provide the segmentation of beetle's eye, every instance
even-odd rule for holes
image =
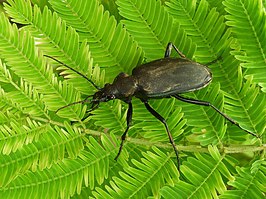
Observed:
[[[114,95],[110,95],[108,98],[111,100],[115,99],[115,96]]]
[[[113,95],[107,95],[107,96],[103,98],[103,101],[107,102],[108,101],[115,99],[115,96]]]

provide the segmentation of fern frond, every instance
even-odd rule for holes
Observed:
[[[78,36],[75,31],[71,28],[66,29],[66,24],[59,19],[56,14],[52,14],[49,10],[45,8],[43,13],[40,13],[40,10],[36,7],[34,7],[34,17],[31,16],[25,7],[25,6],[20,7],[20,0],[10,1],[11,6],[7,7],[7,11],[13,15],[15,21],[20,21],[26,18],[27,20],[28,28],[35,37],[39,37],[43,43],[39,46],[50,54],[50,55],[59,56],[61,61],[66,64],[80,71],[84,74],[89,74],[89,78],[90,78],[94,81],[103,83],[104,78],[102,77],[100,82],[99,77],[104,75],[104,73],[100,73],[97,67],[92,71],[92,63],[86,42],[83,42],[79,47],[78,40]],[[76,74],[71,71],[65,71],[61,73],[71,80],[68,80],[79,90],[86,94],[91,94],[92,90],[90,85],[89,87],[87,82]],[[81,118],[84,108],[82,111],[74,110],[79,112],[77,117],[73,117],[73,115],[69,109],[73,110],[71,106],[59,112],[59,116],[73,120],[78,120],[74,118]],[[61,107],[67,104],[76,101],[80,101],[77,93],[75,101],[68,88],[68,92],[64,97],[65,102],[61,103]],[[53,96],[49,96],[49,98],[45,98],[49,104],[49,108],[53,110],[51,106],[58,105],[52,103],[55,98]],[[47,18],[52,18],[52,21],[45,26],[42,25],[43,22],[47,20]],[[135,63],[135,60],[134,56],[130,62],[130,60],[126,60],[127,63]],[[139,51],[133,51],[130,46],[130,52],[139,53]],[[96,25],[104,24],[107,22],[103,22]],[[123,53],[128,51],[123,48]],[[58,49],[54,49],[54,46],[58,46]],[[120,34],[118,30],[116,30],[117,34]],[[63,52],[63,56],[59,54]],[[65,37],[69,38],[66,41]],[[81,106],[77,105],[76,108]],[[20,13],[18,14],[14,14],[12,13]],[[125,30],[119,30],[122,32]],[[60,67],[59,70],[63,68]],[[110,19],[110,21],[114,19]],[[95,55],[94,58],[95,61]]]
[[[119,0],[117,2],[120,13],[126,20],[121,20],[121,21],[129,32],[143,49],[148,62],[149,61],[154,60],[160,58],[164,55],[166,45],[170,41],[176,44],[182,52],[188,57],[192,57],[195,50],[195,45],[186,36],[185,32],[180,28],[179,24],[173,22],[173,18],[170,16],[168,14],[161,5],[161,1],[155,0],[137,1],[139,0]]]
[[[11,26],[7,18],[2,14],[0,22],[1,24],[1,35],[0,39],[1,49],[0,48],[1,55],[7,61],[7,65],[10,65],[13,71],[15,71],[17,75],[24,77],[28,81],[34,83],[37,89],[42,90],[46,90],[52,92],[48,85],[47,79],[51,79],[52,73],[51,68],[46,68],[44,64],[41,59],[36,56],[36,50],[34,46],[34,41],[32,37],[27,33],[29,32],[18,31],[16,26]],[[30,71],[30,70],[34,72],[34,77],[33,74],[29,74],[25,71]],[[27,55],[26,60],[24,55]],[[19,55],[16,57],[13,55]]]
[[[0,82],[5,83],[10,83],[11,80],[12,82],[12,77],[9,70],[7,68],[5,62],[4,64],[0,58]]]
[[[227,20],[226,24],[232,27],[232,30],[239,43],[240,48],[235,51],[240,52],[235,56],[238,60],[242,61],[241,66],[247,68],[246,75],[253,75],[253,81],[258,84],[262,87],[262,91],[266,92],[266,74],[265,70],[266,64],[266,30],[265,9],[262,4],[262,0],[253,1],[243,0],[239,1],[231,0],[227,0],[223,2],[226,7],[225,9],[229,14],[225,16]]]
[[[7,93],[7,97],[15,103],[19,104],[19,105],[23,110],[24,108],[24,112],[29,114],[33,116],[43,116],[49,119],[49,115],[48,115],[44,104],[42,100],[42,96],[40,96],[36,90],[32,87],[32,85],[27,83],[22,80],[20,82],[20,87],[15,86],[17,90],[16,91],[12,91]]]
[[[223,194],[219,197],[222,199],[231,198],[264,198],[266,190],[265,186],[266,182],[266,164],[265,160],[258,160],[252,164],[252,168],[242,168],[238,167],[236,168],[238,175],[233,181],[229,181],[228,185],[229,183],[233,188],[232,190],[228,190]]]
[[[52,165],[51,168],[43,170],[38,168],[36,171],[29,171],[13,180],[11,183],[4,187],[0,188],[1,196],[9,199],[14,194],[20,198],[28,198],[29,196],[32,198],[68,198],[76,192],[79,193],[83,184],[87,187],[95,188],[94,187],[96,183],[101,184],[108,175],[110,165],[109,159],[110,151],[112,148],[112,143],[107,141],[103,141],[104,145],[104,149],[94,138],[90,137],[87,150],[83,150],[80,154],[78,158],[73,159],[67,158],[57,164]],[[54,156],[58,155],[62,156],[64,154],[62,150],[60,154],[54,154]],[[49,155],[45,156],[45,161],[50,159]],[[49,190],[54,190],[52,191],[43,191],[43,187]],[[102,140],[108,139],[105,135]],[[112,166],[115,161],[112,161]]]
[[[131,197],[136,198],[159,197],[171,198],[186,197],[201,198],[217,198],[222,195],[230,194],[229,187],[244,193],[238,183],[246,185],[245,175],[260,188],[249,187],[244,190],[261,192],[256,195],[264,194],[265,165],[264,161],[265,139],[265,95],[252,81],[252,77],[243,78],[240,61],[230,54],[239,55],[236,51],[232,52],[230,46],[238,44],[223,20],[224,16],[215,10],[214,5],[221,6],[216,10],[223,10],[221,3],[212,1],[211,7],[206,0],[194,1],[171,0],[167,7],[156,0],[139,1],[133,0],[117,0],[121,15],[117,18],[125,18],[121,21],[117,21],[109,13],[97,0],[86,1],[78,0],[50,1],[54,10],[50,11],[49,7],[39,8],[28,0],[8,0],[5,9],[13,22],[22,24],[20,30],[1,13],[0,18],[0,154],[0,195],[4,198],[125,198]],[[95,89],[85,79],[53,60],[42,55],[49,55],[80,72],[101,87],[106,82],[110,83],[119,72],[129,72],[138,64],[142,63],[143,53],[148,60],[163,57],[166,44],[170,40],[189,58],[193,57],[202,64],[222,56],[211,66],[214,80],[208,87],[196,92],[184,95],[197,99],[208,101],[240,122],[243,128],[252,130],[261,135],[260,143],[254,138],[229,125],[225,125],[225,119],[209,108],[184,103],[174,99],[148,99],[151,106],[165,118],[180,152],[181,168],[180,177],[175,164],[176,159],[163,125],[150,114],[139,99],[133,99],[133,120],[121,154],[116,162],[114,158],[117,154],[121,141],[119,135],[123,133],[126,127],[126,115],[127,104],[117,100],[104,103],[89,113],[85,104],[78,104],[55,112],[58,108],[95,93]],[[85,114],[90,116],[85,120],[81,120]],[[238,145],[232,148],[231,143]],[[253,144],[248,147],[243,144]],[[249,178],[254,174],[255,179]]]
[[[29,129],[25,127],[21,131],[17,125],[13,122],[12,127],[20,132],[15,132],[18,136],[11,136],[7,139],[3,150],[6,153],[10,152],[10,150],[15,149],[20,147],[19,144],[24,144],[22,148],[13,152],[8,155],[0,154],[0,158],[1,182],[0,187],[4,187],[11,183],[16,178],[22,174],[26,173],[31,168],[34,172],[38,169],[43,170],[44,168],[51,167],[55,163],[60,161],[66,157],[75,158],[80,152],[84,147],[82,140],[82,135],[79,130],[72,127],[66,124],[67,130],[61,129],[57,127],[53,128],[48,124],[42,125],[43,130],[39,132],[36,131],[37,129],[41,130],[40,126],[34,126],[35,129]],[[29,144],[25,145],[27,137],[32,140],[32,135],[30,134],[32,130],[36,132],[34,133],[35,139],[40,136],[37,142],[33,142]],[[11,129],[6,129],[11,135],[12,131]],[[42,133],[39,136],[38,133]]]
[[[55,57],[67,65],[77,70],[86,75],[96,83],[101,83],[92,71],[92,62],[89,50],[88,49],[87,42],[85,41],[80,44],[79,37],[75,30],[70,27],[66,28],[66,23],[60,18],[58,17],[57,13],[52,13],[46,6],[41,14],[41,9],[36,6],[32,7],[30,1],[18,0],[10,0],[7,2],[11,5],[6,5],[5,8],[7,12],[11,16],[13,21],[26,25],[22,28],[27,30],[34,36],[38,46],[41,49],[47,54],[51,56]],[[91,90],[94,89],[90,83],[83,78],[69,70],[62,74],[70,78],[70,82],[74,85],[76,89],[86,94],[90,94]],[[54,65],[58,66],[58,62]],[[61,67],[60,66],[59,70],[63,69]],[[75,78],[75,81],[71,80]],[[65,71],[65,66],[63,68]]]
[[[265,125],[266,118],[266,114],[265,99],[266,95],[264,93],[260,93],[258,86],[257,88],[255,84],[252,84],[252,77],[247,77],[247,81],[240,90],[239,95],[241,99],[242,104],[239,103],[239,101],[229,94],[225,93],[226,96],[228,100],[226,101],[225,106],[226,109],[228,114],[229,115],[239,121],[241,126],[245,129],[248,129],[253,132],[257,132],[260,136],[261,135],[265,134],[266,128],[266,123]],[[247,117],[245,117],[243,113],[238,111],[241,109],[240,106],[244,106]]]
[[[144,158],[142,158],[140,162],[136,160],[132,160],[134,167],[129,167],[125,168],[124,172],[120,172],[118,177],[114,177],[112,182],[110,182],[110,186],[106,187],[106,190],[99,189],[92,194],[97,198],[103,198],[107,196],[107,198],[141,198],[145,197],[148,193],[152,192],[154,196],[158,196],[160,187],[167,183],[168,184],[173,185],[174,183],[173,179],[177,179],[178,173],[176,167],[172,161],[169,155],[166,155],[157,148],[154,147],[152,152],[143,153]],[[161,175],[162,172],[165,175]]]
[[[67,1],[49,1],[53,7],[66,22],[77,30],[82,39],[87,39],[90,46],[90,50],[95,62],[104,68],[108,74],[107,80],[111,81],[120,71],[130,72],[132,68],[139,64],[142,60],[142,52],[141,50],[122,26],[121,24],[117,25],[114,16],[110,17],[108,12],[104,12],[103,7],[97,0],[86,1],[72,0]]]
[[[10,120],[9,116],[13,114],[8,113],[8,114],[4,112],[0,112],[0,122],[1,120],[0,124],[5,124],[9,122]],[[13,118],[16,116],[11,117]]]
[[[111,132],[115,133],[116,132],[123,131],[126,129],[125,125],[126,114],[122,106],[122,102],[117,100],[117,101],[110,102],[105,104],[101,104],[101,107],[93,111],[93,115],[91,117],[94,121],[95,119],[95,125],[100,126],[107,129]]]
[[[16,26],[11,26],[8,21],[6,17],[2,14],[0,18],[1,30],[0,35],[1,33],[0,42],[1,46],[0,48],[1,56],[7,60],[7,63],[16,74],[27,81],[31,83],[36,90],[40,93],[45,94],[43,99],[49,110],[55,110],[74,101],[78,98],[80,99],[78,93],[65,83],[62,83],[53,75],[51,66],[45,64],[44,60],[37,55],[37,49],[35,45],[33,39],[28,32],[18,31]],[[75,107],[68,107],[68,116],[74,120],[76,120],[83,117],[82,114],[81,107],[73,106]]]
[[[173,16],[175,20],[179,22],[181,26],[189,36],[196,45],[197,43],[197,49],[195,53],[195,56],[198,62],[203,63],[207,63],[217,58],[221,53],[223,49],[227,46],[230,41],[228,38],[230,31],[225,29],[225,25],[223,22],[223,18],[214,8],[208,11],[208,4],[206,0],[200,0],[198,7],[195,1],[188,1],[182,0],[174,1],[174,0],[167,3],[168,7],[168,12]]]
[[[217,10],[220,14],[225,15],[226,14],[225,7],[223,4],[223,1],[209,0],[208,1],[208,2],[211,8],[213,8],[217,9]]]
[[[22,148],[23,146],[38,140],[41,135],[47,131],[47,125],[42,124],[38,122],[31,120],[28,118],[26,118],[26,123],[24,120],[20,121],[16,121],[12,117],[10,122],[4,125],[0,125],[0,150],[4,155],[8,155],[12,152],[16,152],[17,150]]]
[[[1,63],[0,64],[0,81],[4,83],[8,84],[8,86],[5,85],[6,89],[5,88],[6,92],[5,96],[7,101],[11,101],[19,107],[25,113],[27,113],[33,116],[44,116],[47,118],[49,118],[44,106],[45,106],[41,99],[43,97],[39,95],[39,94],[32,86],[32,85],[25,82],[21,79],[20,79],[19,83],[18,80],[13,80],[13,73],[11,76],[11,73],[9,69],[7,69],[6,65]]]
[[[218,195],[224,193],[226,189],[226,185],[222,178],[233,179],[233,178],[224,163],[225,159],[224,155],[220,155],[217,148],[209,146],[209,150],[211,155],[203,154],[196,154],[195,153],[196,157],[189,157],[186,162],[185,161],[181,167],[181,170],[184,175],[186,180],[177,182],[174,187],[166,186],[161,189],[160,192],[163,198],[195,198],[193,197],[202,198],[218,198]]]

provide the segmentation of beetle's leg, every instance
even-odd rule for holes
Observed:
[[[179,155],[177,150],[172,136],[170,132],[167,124],[164,118],[149,105],[147,101],[143,101],[146,108],[150,113],[163,123],[166,129],[170,142],[174,149],[175,154],[176,154],[178,166],[178,170],[180,171],[180,164]]]
[[[172,43],[170,42],[169,42],[166,48],[164,57],[167,58],[165,57],[170,57],[172,47]]]
[[[186,59],[185,55],[171,42],[169,42],[166,48],[165,52],[165,56],[163,57],[167,58],[165,57],[170,57],[172,48],[174,48],[176,51],[181,57]]]
[[[132,118],[133,109],[131,101],[129,102],[128,103],[129,107],[128,105],[127,118],[126,117],[127,122],[127,127],[125,131],[121,137],[121,142],[119,150],[117,156],[116,155],[115,160],[117,160],[122,150],[123,146],[126,136],[127,133],[131,124]]]
[[[228,116],[222,112],[217,108],[209,102],[205,101],[203,101],[187,98],[181,97],[180,95],[174,94],[176,95],[172,95],[179,100],[183,101],[184,102],[190,103],[198,105],[208,106],[212,108],[221,115],[233,124],[235,125],[239,128],[254,136],[258,138],[258,136],[254,133],[246,130],[241,127],[240,126],[238,123]]]

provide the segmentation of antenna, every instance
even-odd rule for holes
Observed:
[[[94,95],[90,95],[88,96],[83,100],[74,102],[66,105],[62,107],[61,107],[54,112],[56,113],[61,110],[70,106],[81,103],[84,104],[84,103],[89,101],[88,98],[93,96]]]
[[[101,88],[97,86],[94,82],[83,74],[76,70],[70,67],[64,63],[51,56],[47,55],[44,55],[44,56],[54,60],[55,61],[66,67],[71,70],[78,74],[84,78],[88,81],[98,90],[102,89]]]

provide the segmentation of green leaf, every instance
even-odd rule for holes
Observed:
[[[143,153],[144,158],[142,158],[140,162],[133,159],[132,163],[135,167],[127,167],[124,172],[119,172],[119,176],[113,178],[113,182],[110,182],[111,187],[106,187],[108,193],[100,189],[97,189],[97,192],[92,194],[97,198],[102,198],[106,196],[114,198],[142,198],[148,195],[146,193],[152,192],[154,196],[158,196],[158,192],[161,186],[166,183],[172,184],[174,183],[173,179],[175,179],[178,175],[177,168],[171,160],[169,155],[167,156],[158,149],[153,147],[154,152]],[[115,191],[113,190],[118,189]]]
[[[105,146],[105,149],[95,140],[91,137],[88,145],[88,149],[94,149],[89,152],[87,151],[82,151],[77,158],[66,158],[62,161],[57,164],[53,165],[51,168],[42,170],[41,168],[34,171],[29,171],[13,180],[9,185],[1,189],[1,196],[8,198],[14,196],[14,189],[16,189],[15,194],[16,195],[21,198],[26,198],[30,196],[32,198],[57,198],[59,197],[64,198],[68,198],[74,194],[75,192],[80,193],[83,182],[87,186],[94,187],[94,183],[102,183],[104,179],[108,176],[109,160],[106,152],[110,152],[107,146]],[[17,183],[20,187],[15,187]],[[108,139],[107,137],[103,137],[103,139]],[[45,190],[52,190],[50,191],[44,191]],[[68,187],[67,190],[64,188]],[[47,156],[47,161],[49,158]],[[105,165],[104,167],[101,165]]]
[[[266,190],[265,187],[266,180],[265,160],[258,160],[252,164],[252,168],[237,168],[238,175],[234,181],[230,181],[229,184],[233,187],[232,190],[228,190],[223,194],[219,197],[222,199],[229,198],[263,198]]]
[[[164,4],[157,0],[138,1],[134,0],[119,0],[112,6],[102,6],[98,0],[85,1],[81,0],[50,1],[42,8],[28,0],[8,0],[4,7],[8,18],[2,13],[0,17],[0,163],[0,194],[2,198],[158,198],[214,198],[232,196],[239,193],[244,197],[262,197],[265,191],[265,129],[265,95],[251,69],[243,65],[245,60],[254,61],[255,53],[247,54],[241,47],[243,40],[234,29],[240,25],[230,25],[230,19],[224,16],[236,14],[227,11],[229,6],[220,1],[206,0],[194,1],[172,0]],[[133,116],[132,125],[127,134],[123,149],[117,161],[113,161],[120,147],[121,137],[126,128],[127,104],[118,100],[102,103],[95,110],[91,110],[91,97],[97,90],[88,79],[100,87],[107,83],[111,83],[120,72],[126,72],[130,75],[131,70],[138,65],[156,59],[163,58],[167,42],[173,42],[186,56],[203,64],[213,62],[210,66],[214,81],[207,87],[195,92],[181,95],[209,102],[238,122],[240,126],[257,134],[259,138],[249,135],[244,131],[231,124],[211,108],[185,103],[173,98],[161,99],[149,99],[150,106],[165,118],[177,147],[181,164],[181,173],[177,171],[176,157],[163,124],[147,111],[141,100],[132,98]],[[254,9],[248,16],[264,21],[265,17],[260,9]],[[243,4],[248,12],[253,8],[260,8],[260,3],[250,3],[250,7]],[[86,102],[68,106],[70,104],[87,98]],[[253,32],[257,33],[258,27],[255,23]],[[178,57],[174,49],[171,56]],[[83,77],[73,71],[69,67],[81,73]],[[258,36],[259,44],[264,37]],[[115,17],[109,13],[116,13]],[[250,184],[244,179],[249,179]]]
[[[160,58],[164,55],[165,48],[168,42],[172,42],[188,57],[192,57],[195,50],[195,46],[186,36],[185,32],[180,27],[178,23],[174,23],[172,17],[168,15],[168,14],[161,5],[160,1],[150,0],[143,1],[133,0],[118,0],[117,2],[119,11],[122,16],[126,19],[121,21],[125,26],[126,28],[138,43],[142,47],[145,52],[145,56],[148,62],[149,61]],[[180,38],[184,38],[181,41]]]
[[[99,74],[97,66],[93,71],[92,67],[93,63],[86,41],[83,41],[82,44],[79,44],[80,40],[78,35],[75,30],[71,27],[67,28],[65,21],[58,17],[57,13],[52,13],[46,6],[42,12],[36,5],[32,10],[31,4],[27,3],[25,4],[23,0],[17,0],[15,1],[9,0],[10,6],[9,5],[5,7],[6,11],[13,17],[13,21],[26,25],[22,28],[30,32],[34,37],[37,42],[39,48],[43,50],[46,54],[55,57],[67,65],[75,69],[80,71],[98,84],[99,83],[103,84],[99,80],[99,76],[105,74]],[[65,72],[61,74],[66,76],[73,85],[74,85],[76,89],[86,94],[91,94],[92,85],[83,78],[78,75],[72,71],[65,71],[67,69],[64,67],[58,67],[58,63],[52,63],[60,70],[64,69]],[[73,79],[77,79],[74,82]]]
[[[70,86],[65,83],[60,81],[53,75],[52,71],[52,67],[46,64],[43,58],[38,55],[38,50],[34,43],[33,37],[30,36],[29,32],[25,31],[18,31],[17,26],[11,26],[6,17],[2,13],[0,23],[1,24],[0,41],[1,46],[0,48],[1,56],[3,56],[14,73],[33,85],[35,89],[42,94],[47,94],[42,98],[46,104],[48,109],[54,111],[64,104],[66,105],[72,101],[76,101],[79,97],[79,96]],[[75,119],[83,117],[81,111],[81,107],[77,108],[76,105],[74,110],[68,112],[68,117]],[[31,70],[31,73],[27,72]]]
[[[34,172],[39,169],[40,170],[51,167],[53,163],[61,161],[65,157],[75,158],[80,152],[84,147],[81,139],[82,135],[78,130],[66,125],[68,130],[60,129],[57,127],[52,127],[48,125],[43,125],[39,124],[38,131],[34,130],[36,126],[31,129],[24,127],[24,130],[19,130],[17,125],[16,128],[16,132],[11,132],[15,135],[6,137],[7,141],[4,145],[0,160],[1,160],[1,188],[7,185],[14,180],[17,176],[25,173],[30,169]],[[5,128],[6,130],[1,132],[5,133],[7,130],[12,131],[13,130]],[[13,121],[12,128],[14,128],[16,124]],[[34,139],[34,142],[31,141]],[[28,122],[31,126],[30,122]]]
[[[225,157],[220,155],[218,151],[215,158],[210,155],[204,154],[196,154],[196,158],[189,157],[186,162],[185,161],[181,167],[181,172],[183,173],[185,181],[180,181],[176,183],[174,187],[166,186],[162,188],[160,192],[163,198],[218,198],[218,195],[222,193],[226,190],[226,186],[224,180],[223,182],[223,177],[232,178],[232,176],[228,175],[229,171],[226,168],[223,162]],[[216,149],[215,148],[209,147],[210,152]]]
[[[100,3],[96,0],[88,1],[79,1],[75,0],[65,1],[55,1],[51,0],[50,2],[54,9],[66,22],[69,25],[76,29],[82,39],[86,39],[90,45],[90,50],[95,62],[104,68],[108,74],[107,80],[111,81],[120,71],[129,72],[134,67],[142,61],[142,52],[141,50],[122,26],[123,25],[117,23],[114,17],[109,15],[109,12],[105,11],[103,6],[98,4]]]
[[[265,11],[265,7],[263,7],[262,0],[253,1],[243,0],[238,1],[234,0],[227,0],[223,2],[226,7],[225,10],[227,11],[228,15],[225,16],[228,21],[226,23],[227,25],[232,27],[233,32],[238,41],[239,48],[235,50],[238,55],[235,56],[238,60],[242,61],[241,66],[247,68],[245,75],[253,75],[253,81],[262,87],[262,91],[265,92],[266,82],[266,74],[265,70],[266,62],[266,36],[265,32],[266,30]]]

